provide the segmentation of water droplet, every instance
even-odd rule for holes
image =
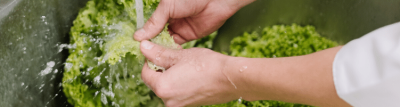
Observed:
[[[103,94],[101,94],[101,100],[104,105],[107,105],[108,102],[106,96]]]
[[[135,75],[132,75],[132,78],[135,78]]]
[[[93,70],[93,67],[89,67],[88,69],[87,67],[87,71],[89,71]]]
[[[45,84],[40,84],[42,85],[38,88],[41,89],[43,88]]]
[[[232,83],[231,84],[235,87],[233,88],[237,89],[237,87],[229,77],[227,77],[228,81]]]
[[[196,71],[200,71],[204,68],[202,67],[206,65],[202,64],[199,64],[201,65],[194,65],[196,70]],[[195,61],[194,63],[196,63]]]
[[[99,91],[96,91],[94,96],[96,97],[98,95]]]
[[[246,66],[242,66],[239,71],[240,72],[242,73],[244,71],[249,67]]]
[[[242,103],[242,98],[241,96],[238,100],[238,103]]]
[[[47,66],[52,67],[54,67],[55,63],[54,61],[51,61],[47,63]]]
[[[24,86],[24,83],[22,81],[21,86]]]
[[[201,71],[201,67],[199,66],[194,67],[196,68],[196,71]]]
[[[71,63],[65,63],[65,67],[67,70],[68,71],[72,68],[73,64]]]
[[[48,62],[46,65],[48,66],[38,74],[42,75],[41,76],[47,75],[47,74],[51,73],[52,70],[55,65],[55,62],[53,61]]]
[[[100,75],[98,76],[96,76],[93,81],[94,81],[95,84],[99,85],[100,83]]]

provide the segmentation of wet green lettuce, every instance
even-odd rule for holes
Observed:
[[[71,44],[70,54],[66,62],[65,67],[64,76],[62,82],[63,90],[67,98],[69,103],[77,107],[106,107],[110,106],[121,107],[158,107],[163,106],[162,102],[143,82],[140,77],[141,70],[145,58],[141,53],[139,47],[140,43],[131,38],[136,29],[136,21],[135,0],[91,0],[87,4],[79,13],[70,32]],[[244,33],[244,35],[233,39],[231,43],[231,56],[254,57],[278,57],[302,55],[307,54],[331,47],[336,46],[336,43],[323,38],[316,32],[314,27],[310,26],[302,27],[297,25],[287,26],[280,26],[266,27],[262,32],[261,35],[256,33]],[[287,103],[275,101],[257,101],[253,102],[243,101],[239,103],[235,101],[224,104],[214,105],[212,107],[252,106],[255,107],[280,107],[303,106],[303,105]],[[212,42],[217,34],[216,32],[202,39],[191,41],[181,46],[184,48],[199,47],[208,48],[212,48]],[[171,48],[176,46],[166,30],[164,30],[160,35],[150,41]],[[143,0],[144,8],[145,18],[148,19],[157,6],[160,0]]]
[[[70,55],[67,59],[62,83],[64,93],[68,99],[69,103],[77,107],[106,107],[110,106],[121,107],[156,107],[163,106],[162,102],[143,82],[140,77],[141,69],[145,59],[140,50],[138,41],[133,40],[132,36],[136,29],[136,21],[135,0],[91,0],[82,8],[74,22],[70,32],[71,44],[69,51]],[[160,34],[150,41],[168,48],[177,49],[177,45],[165,28]],[[144,6],[144,13],[145,19],[148,19],[157,6],[160,0],[143,0]],[[196,40],[184,45],[187,48],[200,45],[205,41]],[[163,68],[150,63],[150,68],[157,70]],[[204,46],[211,48],[211,42],[206,42]],[[215,37],[215,33],[209,37]]]
[[[70,32],[71,43],[74,48],[69,50],[70,54],[66,62],[62,86],[69,103],[77,107],[103,107],[101,106],[131,107],[150,106],[152,107],[163,106],[162,101],[154,95],[151,91],[143,82],[140,78],[141,69],[144,61],[144,57],[139,50],[139,42],[133,40],[132,36],[136,29],[136,15],[134,0],[91,0],[86,5],[79,13]],[[148,18],[157,5],[160,0],[144,0],[144,8],[145,18]],[[161,38],[164,39],[173,39],[171,38]]]
[[[320,36],[320,35],[315,29],[315,27],[309,25],[304,27],[294,24],[290,25],[275,25],[271,27],[267,27],[262,30],[261,34],[254,32],[250,33],[246,32],[241,36],[234,38],[231,42],[230,48],[231,54],[229,55],[234,56],[246,57],[257,58],[265,58],[284,57],[304,55],[308,54],[329,48],[334,47],[338,45],[336,42],[332,41]]]

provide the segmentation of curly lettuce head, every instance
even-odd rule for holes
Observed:
[[[74,44],[75,48],[69,50],[70,54],[66,62],[65,70],[62,84],[64,92],[68,99],[68,102],[77,107],[91,107],[114,106],[130,107],[149,106],[155,107],[162,106],[162,101],[154,95],[140,79],[140,73],[144,58],[139,49],[139,42],[132,39],[132,36],[135,30],[136,18],[136,14],[134,8],[134,0],[90,0],[87,4],[79,13],[70,32],[71,38],[71,44]],[[149,17],[151,13],[157,5],[159,0],[144,0],[144,7],[145,17]]]

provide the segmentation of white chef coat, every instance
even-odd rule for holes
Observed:
[[[335,87],[339,96],[344,100],[353,106],[358,107],[400,107],[400,22],[380,28],[348,43],[336,54],[333,66],[333,74]]]

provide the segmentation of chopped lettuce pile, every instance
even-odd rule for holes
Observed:
[[[306,26],[304,27],[294,24],[290,26],[288,25],[276,25],[271,27],[267,27],[262,30],[260,35],[255,32],[249,33],[245,32],[242,36],[236,37],[231,41],[230,50],[231,51],[230,55],[238,57],[261,58],[267,58],[284,57],[304,55],[308,54],[329,48],[334,47],[338,45],[337,43],[322,37],[318,34],[313,26]],[[239,103],[236,101],[225,104],[210,106],[208,107],[231,107],[235,106],[240,107],[311,107],[307,105],[288,103],[278,101],[255,101],[251,102],[247,101],[243,101]]]
[[[237,37],[232,40],[230,46],[231,56],[235,56],[257,58],[262,58],[267,57],[265,58],[283,57],[304,55],[308,54],[329,48],[339,45],[335,42],[322,37],[318,34],[313,26],[308,26],[302,27],[293,23],[291,26],[283,25],[276,25],[271,27],[267,27],[262,30],[261,35],[255,32],[249,33],[245,32],[242,36]]]

